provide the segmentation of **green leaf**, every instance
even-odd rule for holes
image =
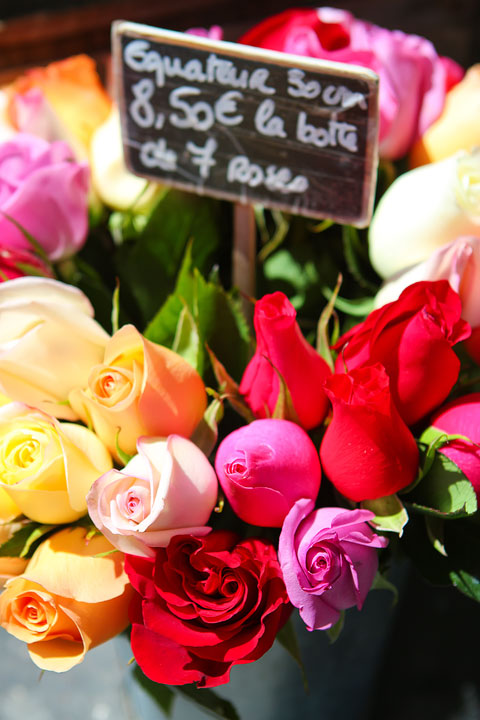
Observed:
[[[221,399],[216,396],[208,406],[201,421],[190,438],[204,453],[208,457],[215,447],[218,437],[218,424],[223,418],[224,412],[223,403]]]
[[[402,538],[404,529],[409,519],[407,511],[396,494],[373,500],[369,500],[361,502],[361,507],[374,513],[375,517],[369,522],[379,530],[397,533]]]
[[[119,301],[120,285],[118,279],[112,297],[112,313],[111,317],[112,327],[112,334],[114,334],[118,331],[119,327],[119,319],[120,305]]]
[[[213,352],[207,345],[207,349],[212,367],[219,387],[220,395],[220,399],[227,399],[230,404],[236,412],[248,422],[252,422],[255,418],[252,412],[245,402],[239,391],[239,386],[228,373],[223,365],[218,359]]]
[[[179,317],[172,346],[172,350],[182,356],[193,367],[199,372],[203,369],[200,360],[200,341],[198,329],[191,313],[185,304]]]
[[[120,459],[120,460],[125,466],[132,459],[133,455],[130,455],[125,452],[120,448],[119,441],[119,436],[121,431],[120,427],[116,433],[115,440],[116,450],[117,454]]]
[[[477,502],[475,492],[471,484],[456,464],[443,454],[436,452],[432,465],[421,481],[408,495],[408,502],[409,506],[420,512],[443,518],[463,517],[474,514],[477,509]]]
[[[174,686],[175,692],[183,696],[200,707],[208,714],[220,720],[241,720],[233,704],[219,696],[211,689],[201,688],[198,689],[194,686],[190,685]]]
[[[367,276],[370,267],[366,243],[361,242],[360,234],[358,230],[351,226],[346,225],[342,227],[342,234],[344,254],[348,269],[357,282],[359,286],[375,294],[378,289],[377,285]]]
[[[279,380],[279,391],[276,403],[271,418],[289,420],[300,425],[297,413],[293,404],[290,392],[282,374],[280,372],[273,364],[268,357],[265,356],[265,358],[273,368]]]
[[[258,261],[261,263],[265,261],[269,255],[271,255],[284,241],[288,233],[290,226],[289,216],[285,216],[281,211],[272,211],[271,214],[275,224],[275,229],[273,235],[264,245],[258,254]],[[261,226],[261,231],[264,230],[264,225]]]
[[[330,348],[331,342],[328,333],[328,327],[330,320],[334,313],[335,302],[342,283],[342,275],[339,273],[337,280],[336,286],[332,292],[328,302],[321,314],[320,317],[317,328],[317,342],[316,349],[319,354],[327,363],[332,371],[334,371],[334,362]]]
[[[148,694],[157,704],[166,716],[170,717],[172,712],[175,695],[174,691],[169,686],[157,683],[154,682],[145,676],[138,665],[136,665],[133,670],[133,675],[136,681]]]
[[[478,577],[474,576],[463,570],[453,571],[450,574],[450,578],[453,585],[461,592],[477,602],[480,602],[480,580]]]
[[[337,296],[335,299],[334,305],[335,309],[339,310],[350,316],[357,317],[366,317],[374,308],[374,297],[368,297],[351,300]],[[322,288],[322,292],[328,301],[331,299],[333,294],[330,288]]]
[[[0,210],[0,213],[20,231],[24,237],[30,244],[35,254],[39,256],[43,261],[50,265],[49,261],[48,256],[43,247],[36,239],[33,235],[26,230],[17,220],[5,212]]]
[[[331,645],[337,640],[340,635],[342,630],[343,630],[345,618],[345,610],[341,610],[339,620],[331,627],[326,630],[327,635]]]
[[[448,555],[445,545],[445,525],[444,520],[434,516],[427,515],[425,518],[425,522],[428,536],[435,550],[445,557]]]
[[[38,523],[30,522],[19,530],[7,541],[0,546],[0,557],[29,557],[33,552],[34,548],[34,544],[47,534],[55,530],[57,526],[53,525],[45,525]]]
[[[305,692],[308,692],[308,681],[303,661],[301,655],[298,639],[292,619],[291,617],[289,619],[276,635],[276,639],[292,657],[299,666],[302,676]]]
[[[397,587],[392,583],[381,573],[378,570],[371,585],[371,590],[386,590],[392,593],[394,597],[393,601],[393,605],[397,605],[399,595]]]

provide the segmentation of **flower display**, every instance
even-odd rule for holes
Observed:
[[[131,612],[132,626],[132,649],[138,663],[146,675],[157,682],[173,684],[195,683],[200,687],[214,687],[227,681],[233,664],[252,662],[260,657],[270,648],[278,631],[289,617],[290,608],[274,546],[262,540],[252,539],[237,542],[233,533],[216,531],[203,538],[175,536],[166,549],[158,549],[154,560],[126,556],[126,570],[137,593]]]
[[[80,249],[85,241],[88,226],[87,211],[87,197],[89,181],[88,165],[75,162],[69,147],[63,142],[49,143],[33,135],[19,134],[0,146],[0,235],[2,244],[12,250],[32,250],[31,243],[24,233],[29,233],[42,248],[52,261],[67,257]]]
[[[439,57],[431,43],[427,39],[397,31],[393,32],[356,18],[349,12],[334,8],[322,7],[315,9],[291,9],[267,19],[244,34],[239,42],[264,48],[366,67],[375,71],[379,75],[380,133],[380,155],[386,158],[399,158],[409,150],[419,134],[423,133],[442,112],[447,90],[461,79],[463,71],[453,60]]]
[[[396,591],[396,564],[410,561],[427,580],[453,586],[480,603],[479,524],[480,502],[480,255],[480,163],[475,116],[479,66],[466,72],[424,38],[382,28],[342,9],[288,9],[247,30],[239,42],[288,53],[276,58],[255,50],[261,68],[248,65],[249,50],[225,45],[226,59],[221,56],[222,27],[194,28],[179,56],[157,53],[154,34],[123,48],[123,68],[141,73],[114,102],[100,81],[110,70],[81,55],[27,71],[0,90],[0,626],[26,644],[32,661],[43,670],[63,672],[88,659],[89,650],[127,630],[135,677],[165,709],[182,693],[227,720],[237,718],[235,708],[215,691],[265,655],[276,641],[298,660],[297,628],[313,642],[353,634],[355,618],[379,588]],[[343,226],[328,217],[331,197],[355,206],[360,195],[362,166],[373,183],[377,165],[375,72],[378,76],[380,162],[370,227]],[[230,201],[211,195],[206,178],[234,163],[221,146],[219,129],[235,141],[240,160],[250,163],[234,213]],[[166,180],[178,159],[175,132],[187,129],[184,160],[202,181],[190,194]],[[312,109],[329,128],[308,125],[315,148],[290,155],[297,106],[297,142],[301,108]],[[134,144],[152,172],[134,175],[125,168],[121,131],[133,123],[138,131]],[[266,164],[242,146],[246,126],[272,151]],[[327,208],[320,218],[301,217],[320,180]],[[163,83],[175,112],[166,122],[156,103]],[[203,72],[214,76],[222,95],[213,99],[202,85]],[[250,190],[264,183],[266,205],[249,206]],[[343,193],[341,164],[353,171]],[[327,60],[370,69],[360,74]],[[192,54],[197,46],[206,52],[206,65]],[[354,90],[368,76],[368,96]]]
[[[120,329],[107,343],[103,363],[95,366],[91,369],[86,390],[74,389],[69,396],[70,404],[76,413],[85,420],[90,419],[95,430],[114,456],[118,455],[117,445],[127,454],[135,454],[137,438],[143,435],[164,436],[171,434],[179,434],[189,438],[200,421],[206,406],[206,396],[204,384],[197,372],[181,357],[167,348],[148,341],[132,326],[127,325]]]
[[[296,500],[305,497],[315,499],[319,491],[321,474],[318,452],[307,434],[297,425],[286,420],[274,419],[261,419],[236,430],[225,437],[218,448],[215,461],[216,471],[223,489],[235,513],[246,522],[254,525],[280,527],[286,515]]]
[[[138,454],[133,457],[121,471],[111,470],[97,479],[87,496],[89,513],[96,526],[111,543],[124,552],[137,555],[153,555],[151,548],[166,545],[175,534],[206,534],[211,529],[205,526],[217,501],[217,477],[207,458],[193,442],[179,436],[171,435],[166,440],[142,437],[137,442]]]
[[[326,414],[328,406],[327,400],[322,388],[322,382],[331,373],[325,361],[304,338],[296,320],[296,312],[286,296],[281,291],[261,298],[255,305],[254,323],[257,343],[256,351],[246,368],[239,388],[256,417],[266,417],[266,412],[273,413],[278,397],[280,386],[279,372],[283,378],[291,395],[293,404],[301,425],[306,429],[313,428],[321,422]]]
[[[128,624],[128,608],[132,590],[123,568],[123,557],[120,553],[98,557],[112,546],[100,535],[87,540],[85,530],[81,528],[61,530],[44,542],[33,556],[23,574],[9,581],[0,598],[0,625],[13,635],[27,644],[29,654],[34,663],[42,669],[63,672],[80,663],[88,650],[121,632]]]
[[[313,502],[306,499],[297,501],[286,517],[279,540],[279,559],[290,600],[299,610],[301,616],[309,630],[326,629],[338,622],[342,610],[355,606],[360,610],[370,588],[378,566],[378,557],[376,549],[385,547],[388,541],[374,533],[368,523],[374,514],[364,510],[345,510],[335,507],[325,507],[315,510]]]

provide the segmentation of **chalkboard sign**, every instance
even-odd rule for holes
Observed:
[[[112,32],[117,94],[121,111],[123,140],[126,165],[135,174],[195,192],[318,218],[327,218],[361,227],[367,225],[371,217],[377,165],[378,77],[366,69],[212,40],[117,20]]]

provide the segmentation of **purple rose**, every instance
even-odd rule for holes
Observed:
[[[43,139],[26,134],[19,133],[12,139],[0,145],[0,235],[3,246],[11,250],[32,250],[31,244],[16,224],[30,233],[42,247],[51,261],[57,261],[78,251],[84,243],[88,228],[88,208],[87,201],[89,177],[88,164],[75,162],[71,150],[63,141],[49,143]]]
[[[314,511],[314,501],[302,499],[295,503],[285,519],[279,541],[279,558],[288,595],[292,604],[298,608],[308,630],[327,629],[338,621],[342,610],[355,606],[361,609],[370,588],[378,567],[377,548],[383,548],[388,544],[388,540],[375,534],[366,522],[375,516],[367,510],[347,510],[336,507],[325,507]]]

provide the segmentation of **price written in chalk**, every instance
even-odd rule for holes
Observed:
[[[372,207],[377,158],[377,79],[371,71],[266,51],[118,21],[113,32],[115,74],[121,111],[124,148],[127,166],[137,174],[200,193],[277,208],[313,217],[326,217],[360,226],[368,224]]]

